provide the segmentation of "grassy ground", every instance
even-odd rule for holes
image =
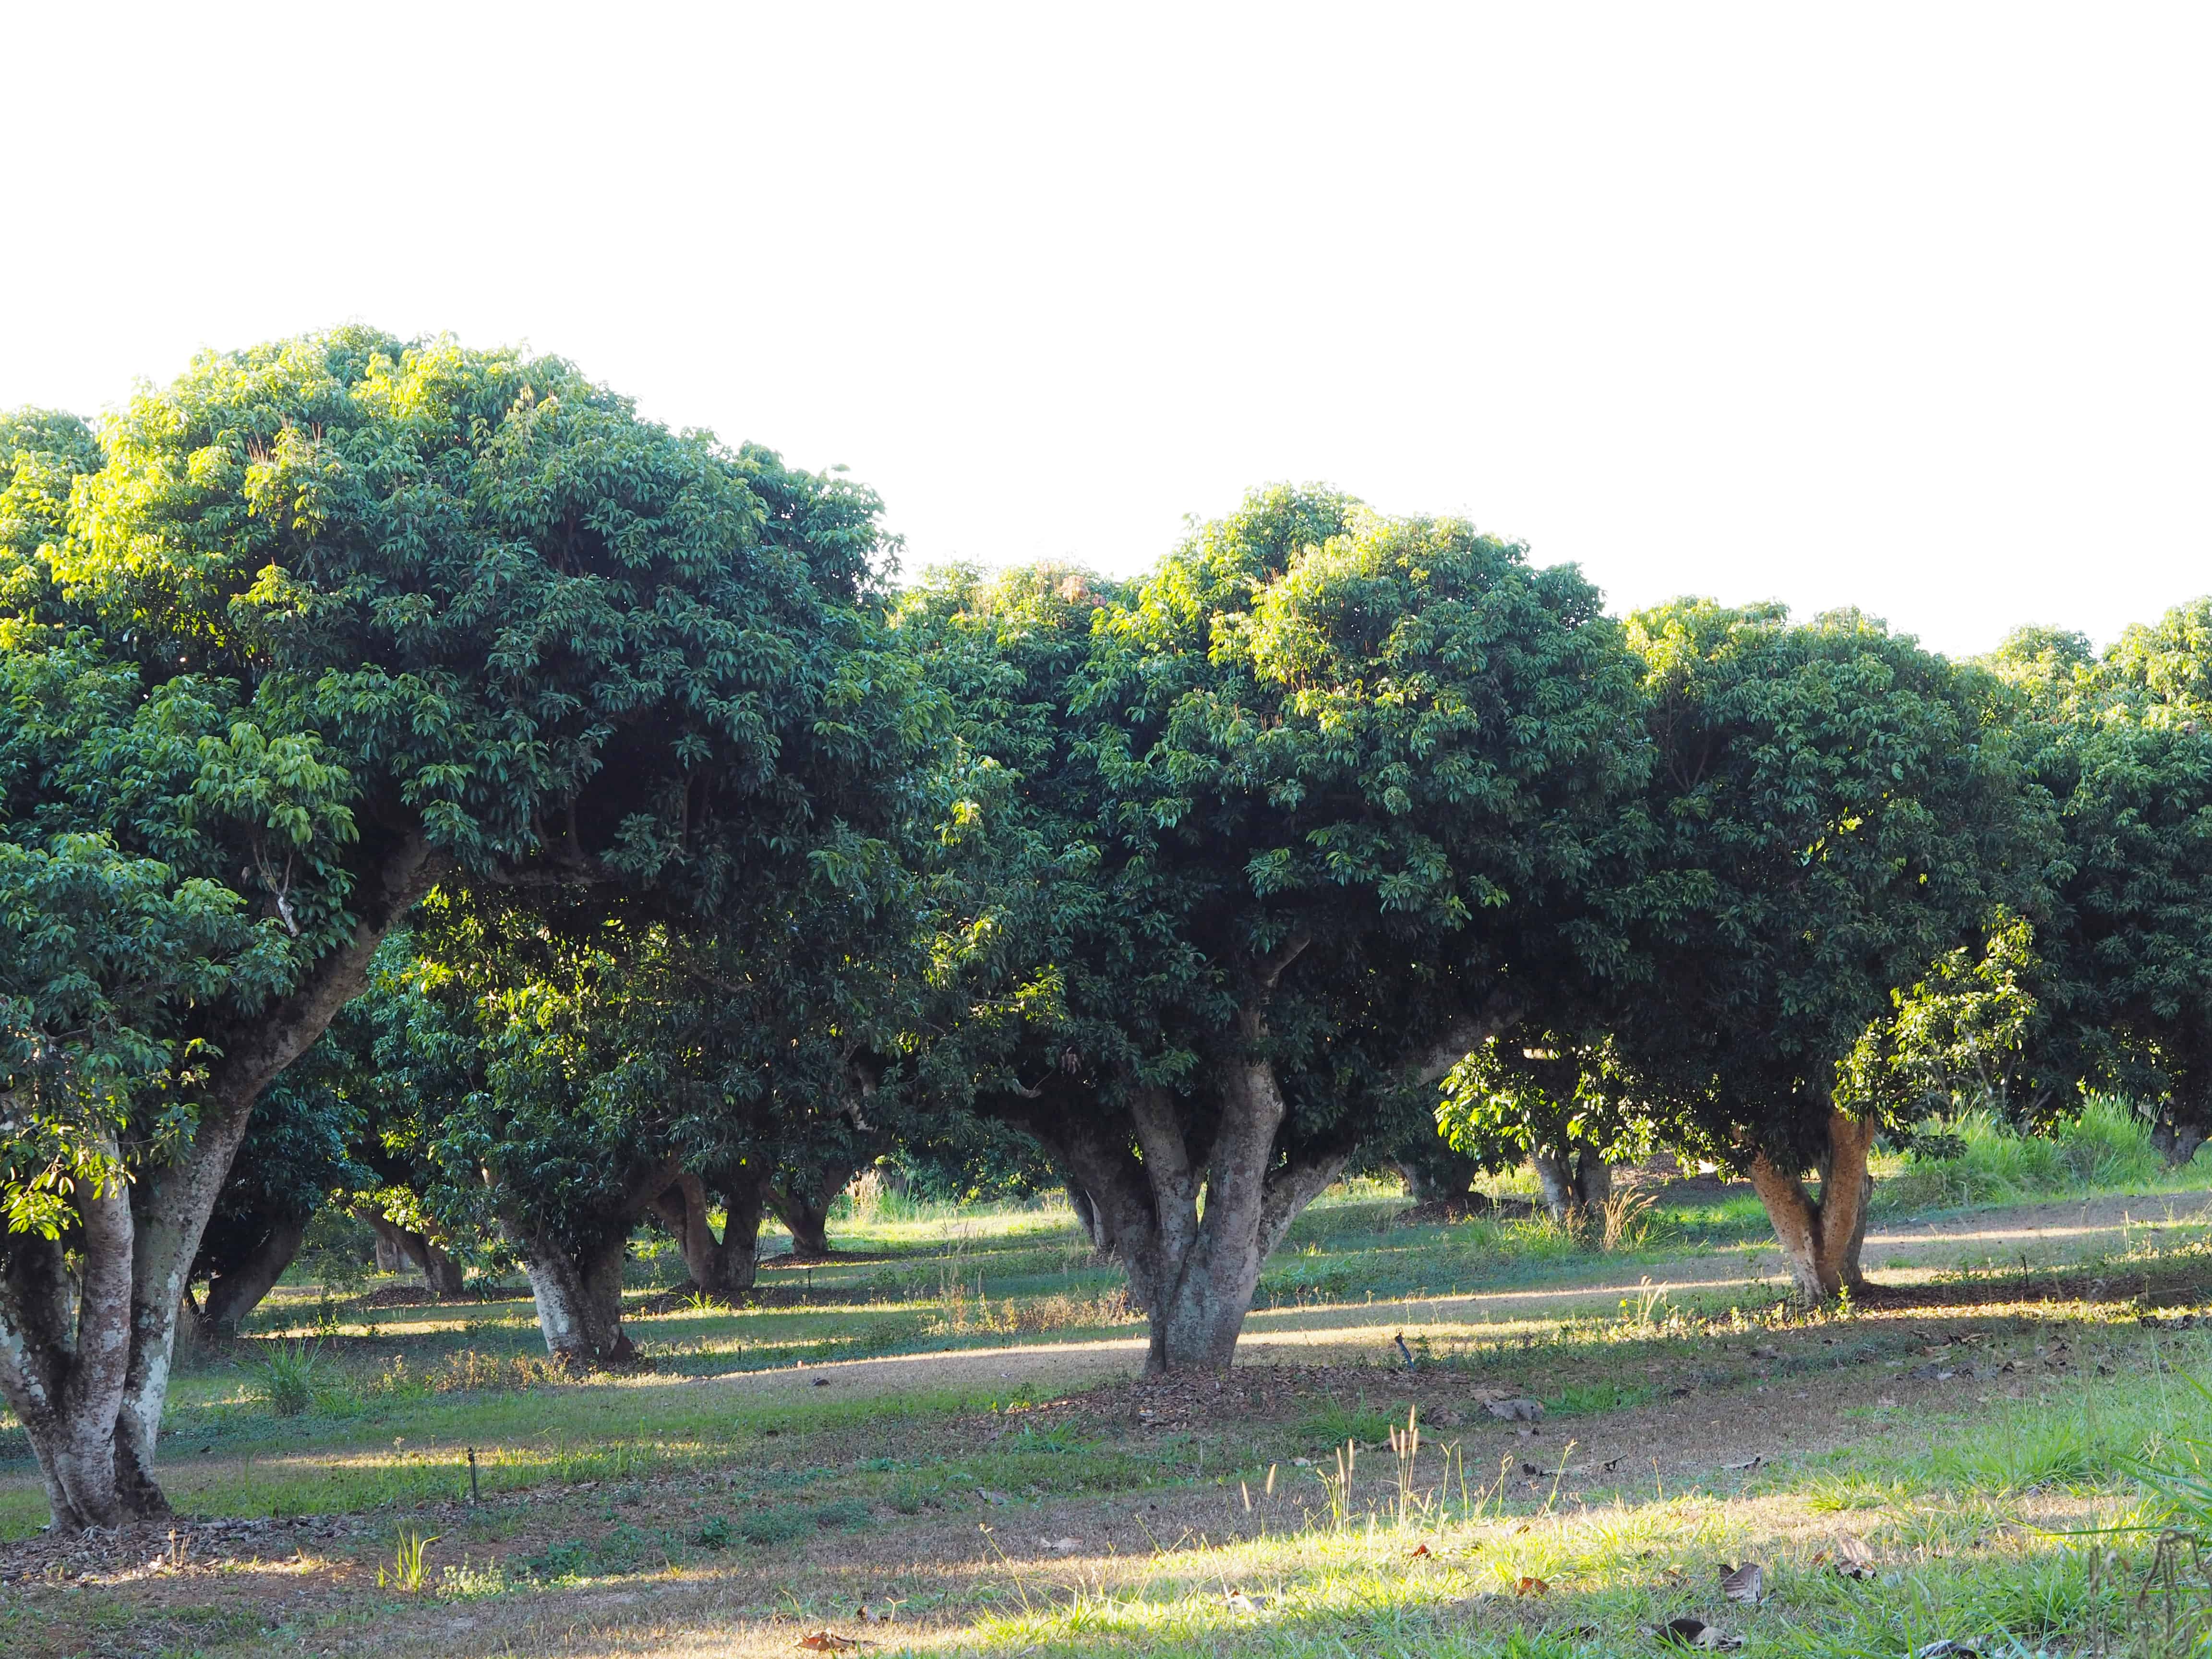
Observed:
[[[1611,1254],[1532,1222],[1388,1228],[1401,1200],[1355,1188],[1316,1206],[1271,1266],[1241,1367],[1229,1378],[1158,1389],[1132,1382],[1142,1333],[1058,1208],[848,1218],[835,1265],[771,1269],[757,1307],[700,1309],[638,1291],[631,1317],[651,1366],[577,1382],[547,1376],[526,1299],[372,1307],[287,1285],[250,1338],[183,1367],[163,1447],[165,1481],[191,1522],[74,1544],[40,1538],[36,1480],[1,1430],[0,1650],[10,1654],[786,1654],[817,1629],[891,1653],[1605,1654],[1665,1650],[1655,1629],[1694,1617],[1754,1653],[1899,1656],[1948,1638],[1992,1652],[2197,1652],[2205,1602],[2193,1548],[2195,1448],[2212,1413],[2212,1251],[2189,1188],[2092,1197],[2078,1167],[2021,1194],[2068,1202],[1889,1220],[1869,1249],[1897,1297],[1808,1317],[1780,1304],[1771,1251],[1734,1194],[1681,1194]],[[1756,1602],[1725,1596],[1720,1571],[1751,1560],[1762,1568]],[[1545,1407],[1534,1423],[1490,1410],[1525,1397]]]

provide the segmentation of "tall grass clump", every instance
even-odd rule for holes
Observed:
[[[2025,1134],[1990,1110],[1977,1109],[1931,1122],[1918,1133],[1899,1170],[1877,1189],[1880,1206],[1892,1211],[2008,1203],[2093,1191],[2154,1185],[2172,1174],[2150,1138],[2150,1123],[2124,1100],[2094,1095],[2076,1115],[2053,1125],[2043,1135]]]
[[[301,1339],[288,1343],[279,1342],[264,1358],[258,1393],[274,1416],[297,1417],[312,1409],[316,1401],[322,1345]]]

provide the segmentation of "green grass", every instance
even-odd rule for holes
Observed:
[[[2171,1170],[2151,1141],[2149,1122],[2124,1101],[2100,1095],[2090,1098],[2081,1113],[2039,1136],[2026,1136],[1986,1111],[1972,1111],[1925,1126],[1917,1139],[1919,1146],[1942,1148],[1936,1157],[1911,1152],[1877,1165],[1876,1213],[1909,1213],[1948,1207],[2012,1204],[2112,1192],[2149,1193],[2202,1189],[2212,1178],[2212,1146],[2185,1169]]]
[[[1504,1431],[1486,1418],[1432,1430],[1412,1490],[1393,1487],[1389,1433],[1404,1424],[1401,1364],[1343,1365],[1340,1386],[1265,1423],[1224,1420],[1164,1432],[1027,1407],[1051,1393],[1012,1377],[986,1388],[917,1387],[890,1397],[697,1387],[696,1376],[865,1355],[1139,1334],[1099,1300],[1115,1285],[1056,1203],[854,1218],[838,1241],[885,1258],[770,1270],[768,1279],[803,1304],[632,1315],[650,1370],[551,1385],[527,1301],[368,1309],[288,1285],[256,1320],[256,1340],[186,1359],[175,1378],[162,1474],[185,1510],[221,1516],[343,1513],[365,1521],[365,1569],[389,1564],[407,1534],[445,1534],[418,1601],[432,1611],[465,1599],[484,1629],[449,1648],[404,1644],[403,1604],[351,1602],[319,1626],[177,1613],[172,1649],[299,1645],[351,1620],[402,1651],[543,1651],[533,1598],[573,1585],[645,1595],[729,1576],[754,1588],[715,1618],[738,1624],[776,1610],[833,1625],[875,1578],[846,1557],[902,1561],[878,1590],[947,1626],[953,1653],[1601,1654],[1654,1651],[1653,1626],[1692,1611],[1746,1638],[1746,1653],[1886,1659],[1942,1637],[2075,1653],[2162,1654],[2166,1613],[2191,1631],[2212,1589],[2148,1589],[2161,1528],[2212,1528],[2212,1479],[2197,1461],[2212,1419],[2212,1333],[2146,1329],[2128,1306],[2056,1301],[1984,1315],[1990,1280],[1959,1278],[1957,1313],[1794,1315],[1737,1285],[1623,1307],[1553,1304],[1425,1327],[1420,1300],[1456,1288],[1563,1285],[1664,1258],[1765,1243],[1757,1206],[1705,1194],[1657,1213],[1645,1241],[1611,1255],[1543,1221],[1390,1227],[1401,1199],[1366,1183],[1333,1194],[1301,1219],[1261,1283],[1279,1306],[1376,1304],[1376,1321],[1404,1322],[1422,1366],[1541,1400],[1544,1437],[1507,1441],[1510,1474],[1437,1462],[1438,1446]],[[1696,1479],[1591,1472],[1578,1451],[1631,1413],[1681,1395],[1771,1399],[1834,1373],[1881,1381],[1919,1364],[1931,1332],[1979,1360],[2017,1362],[2021,1400],[1925,1389],[1851,1416],[1836,1450]],[[2129,1122],[2093,1116],[2055,1164],[2014,1164],[2002,1129],[1966,1125],[1952,1164],[2074,1182],[2142,1175]],[[1039,1537],[1158,1509],[1147,1552],[1039,1564]],[[2167,1239],[2097,1269],[2120,1285],[2197,1273],[2212,1300],[2212,1253]],[[18,1435],[0,1492],[0,1538],[27,1537],[45,1516]],[[131,1627],[121,1589],[66,1603],[87,1651]],[[1766,1564],[1771,1595],[1759,1608],[1734,1608],[1713,1593],[1720,1565],[1747,1556]],[[465,1447],[476,1448],[484,1511],[427,1522],[412,1507],[463,1497]],[[1358,1483],[1334,1525],[1321,1478],[1346,1441],[1358,1443]],[[1875,1560],[1875,1578],[1841,1579],[1815,1555],[1846,1534]],[[0,1650],[29,1651],[43,1613],[0,1602]],[[2064,1340],[2071,1369],[2039,1369],[2039,1346]],[[2041,1267],[2024,1295],[2057,1295]]]

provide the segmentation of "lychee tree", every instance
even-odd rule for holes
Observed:
[[[1265,1260],[1297,1214],[1361,1149],[1433,1110],[1433,1083],[1479,1042],[1518,1018],[1521,986],[1613,955],[1618,929],[1591,926],[1586,885],[1643,779],[1633,665],[1595,589],[1572,569],[1532,568],[1521,550],[1451,520],[1392,520],[1338,495],[1279,489],[1197,532],[1141,584],[1118,589],[1073,572],[1037,569],[991,582],[957,574],[914,593],[898,624],[964,717],[963,740],[996,769],[977,772],[973,806],[976,898],[949,954],[981,981],[966,1030],[976,1109],[1030,1133],[1073,1176],[1151,1323],[1150,1370],[1228,1364]]]
[[[787,470],[773,454],[660,428],[561,361],[393,338],[359,327],[199,359],[174,384],[135,395],[86,444],[82,424],[37,414],[0,430],[0,836],[23,884],[0,975],[13,996],[7,1097],[40,1104],[0,1120],[9,1228],[0,1243],[0,1392],[27,1425],[59,1525],[69,1528],[166,1512],[152,1465],[185,1280],[257,1100],[361,988],[380,940],[438,880],[536,890],[650,888],[705,904],[766,865],[798,866],[829,826],[864,821],[916,743],[861,602],[877,579],[875,502],[861,490]]]

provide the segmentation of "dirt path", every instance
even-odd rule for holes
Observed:
[[[1239,1364],[1310,1364],[1383,1352],[1397,1334],[1449,1340],[1521,1322],[1541,1322],[1657,1292],[1675,1296],[1732,1291],[1771,1292],[1782,1285],[1779,1251],[1769,1242],[1622,1270],[1607,1263],[1579,1282],[1394,1301],[1255,1312],[1247,1322]],[[1916,1284],[1960,1266],[2061,1266],[2119,1251],[2160,1229],[2201,1224],[2212,1218],[2212,1192],[2127,1196],[1992,1209],[1869,1229],[1864,1265],[1891,1284]],[[931,1390],[1002,1395],[1016,1389],[1063,1388],[1133,1375],[1143,1363],[1145,1340],[1132,1336],[887,1357],[704,1378],[707,1386],[755,1395],[827,1387],[868,1396]]]

